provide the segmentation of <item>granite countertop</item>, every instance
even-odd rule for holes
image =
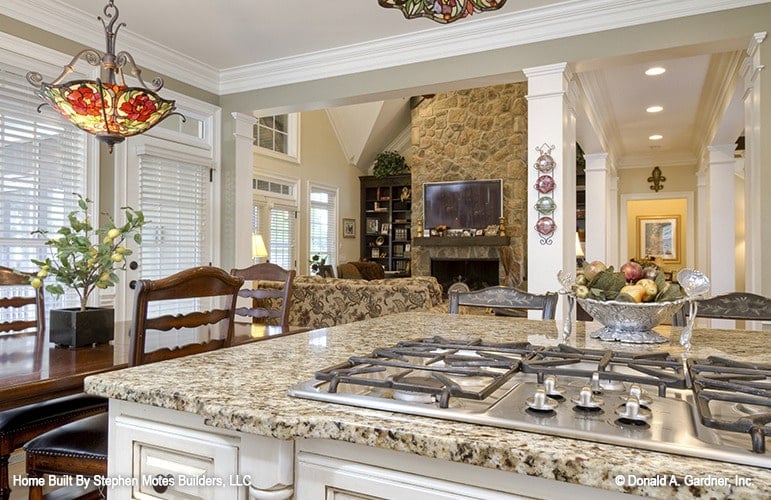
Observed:
[[[398,341],[440,335],[448,338],[481,337],[490,341],[526,341],[538,345],[555,345],[562,342],[556,322],[519,319],[414,312],[388,316],[225,349],[209,353],[92,376],[85,380],[87,393],[198,414],[211,426],[283,439],[310,438],[338,440],[605,489],[662,498],[716,497],[757,498],[771,490],[771,470],[571,439],[293,398],[286,394],[289,387],[313,377],[314,371]],[[767,337],[755,332],[695,329],[692,356],[720,355],[771,363]],[[578,347],[640,351],[664,350],[674,354],[683,353],[679,344],[637,345],[600,342],[584,334],[595,330],[598,325],[579,323],[565,343]],[[624,487],[615,484],[614,477],[629,474],[649,478],[673,475],[679,479],[680,487],[648,485]],[[715,483],[711,478],[731,478],[730,485],[685,485],[686,476]],[[736,487],[734,477],[751,478],[750,486]],[[669,327],[661,327],[661,333],[668,334]]]

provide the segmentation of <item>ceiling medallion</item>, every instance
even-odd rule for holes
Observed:
[[[387,8],[398,8],[407,19],[425,17],[439,23],[446,24],[479,12],[497,10],[505,4],[507,0],[384,0],[378,0],[380,6]]]
[[[173,114],[184,117],[175,112],[175,101],[161,98],[157,93],[163,86],[163,81],[160,77],[154,78],[149,87],[141,78],[141,70],[137,68],[132,56],[127,52],[113,53],[117,31],[126,23],[116,24],[119,13],[112,0],[103,8],[104,18],[97,16],[104,26],[106,41],[106,52],[102,54],[92,49],[86,49],[76,54],[60,75],[49,83],[44,83],[41,73],[30,71],[26,76],[28,82],[36,88],[35,93],[45,102],[38,107],[38,111],[47,104],[75,126],[95,136],[100,141],[108,145],[111,153],[114,144],[122,142],[125,138],[145,132]],[[74,66],[81,57],[90,65],[100,67],[105,80],[74,80],[61,83],[66,76],[74,71]],[[128,87],[124,79],[124,67],[128,68],[131,76],[142,86]]]

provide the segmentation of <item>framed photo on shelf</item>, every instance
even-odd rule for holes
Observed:
[[[377,234],[379,229],[379,220],[376,218],[367,218],[366,221],[366,230],[367,234]]]
[[[389,223],[384,223],[381,225],[380,232],[380,233],[384,235],[388,235],[390,232],[391,224]]]
[[[637,216],[637,227],[639,258],[649,257],[660,258],[667,263],[677,264],[681,262],[681,232],[680,215],[663,215],[659,216]]]
[[[343,238],[355,238],[355,219],[349,218],[343,218]]]
[[[379,258],[380,256],[380,249],[376,247],[375,247],[371,249],[371,257],[374,258]]]

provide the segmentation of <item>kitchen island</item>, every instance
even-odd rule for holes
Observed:
[[[403,313],[98,375],[86,379],[86,392],[111,398],[109,482],[111,498],[131,498],[132,489],[151,495],[167,487],[157,484],[182,473],[201,476],[200,484],[185,485],[187,493],[207,498],[278,498],[317,498],[339,492],[341,498],[514,498],[518,495],[548,498],[577,494],[611,498],[621,493],[660,498],[761,498],[771,490],[771,472],[768,468],[728,463],[627,447],[289,397],[288,388],[313,377],[316,371],[399,341],[442,335],[447,338],[479,338],[496,342],[524,341],[549,347],[562,343],[581,348],[683,353],[678,343],[647,345],[605,343],[587,337],[599,325],[579,323],[570,337],[564,340],[555,321],[421,313]],[[694,333],[692,357],[715,355],[771,363],[767,340],[757,332],[697,329]],[[667,336],[668,326],[659,330]]]

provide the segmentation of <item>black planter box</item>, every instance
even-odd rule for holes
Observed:
[[[80,347],[106,343],[114,338],[114,308],[87,308],[84,312],[79,308],[55,309],[50,311],[49,331],[50,341],[58,345],[72,347]]]

